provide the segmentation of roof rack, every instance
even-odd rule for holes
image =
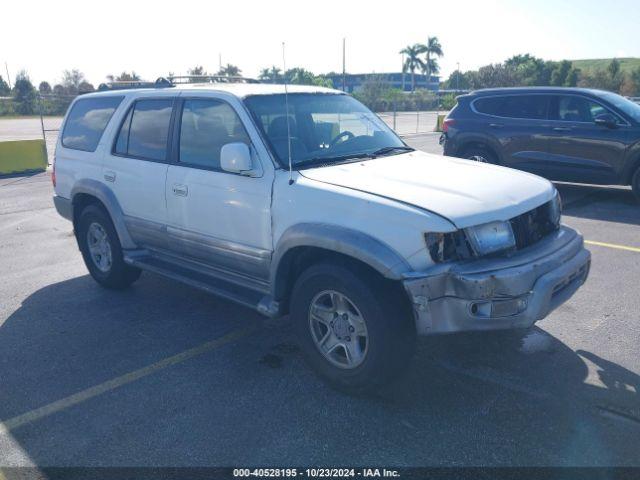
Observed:
[[[132,81],[116,81],[101,83],[98,88],[98,91],[146,88],[168,88],[173,87],[178,84],[229,83],[261,83],[255,79],[238,76],[208,75],[188,75],[186,76],[181,76],[159,77],[155,82],[138,80]]]
[[[138,80],[130,81],[116,81],[101,83],[98,88],[98,91],[145,88],[166,88],[175,86],[171,81],[163,77],[159,77],[155,82]]]
[[[239,76],[211,75],[188,75],[184,76],[171,76],[167,79],[173,84],[198,83],[260,83],[258,80],[250,78]]]

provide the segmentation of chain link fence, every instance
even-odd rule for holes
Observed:
[[[55,148],[63,116],[76,95],[39,94],[20,102],[12,97],[0,97],[0,141],[25,140],[43,138],[46,144],[49,164],[53,159]],[[438,114],[446,114],[446,110],[441,110],[442,104],[435,95],[426,93],[405,95],[395,99],[380,97],[359,98],[377,113],[384,122],[401,136],[408,136],[433,132],[437,129]]]

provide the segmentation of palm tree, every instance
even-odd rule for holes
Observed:
[[[432,57],[441,57],[444,55],[443,52],[442,47],[437,37],[428,37],[427,43],[425,47],[426,56],[425,67],[425,72],[427,76],[427,81],[429,84],[432,73],[438,73],[439,69],[439,66],[436,58]]]
[[[279,83],[282,79],[281,69],[277,68],[275,65],[270,68],[263,68],[258,78],[263,81],[267,81],[273,83]]]
[[[403,67],[403,73],[409,71],[411,72],[412,88],[412,92],[415,91],[415,70],[417,69],[424,70],[425,65],[420,56],[421,54],[426,52],[426,46],[422,44],[414,44],[414,45],[405,47],[400,53],[405,55],[405,61]]]
[[[225,76],[233,77],[242,75],[241,74],[241,72],[240,68],[236,66],[231,64],[227,64],[227,65],[223,67],[218,71],[218,75]]]

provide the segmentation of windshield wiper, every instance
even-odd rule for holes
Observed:
[[[373,157],[377,157],[387,155],[396,151],[400,151],[404,152],[415,151],[415,149],[411,147],[407,146],[386,146],[388,147],[383,147],[377,150],[370,154]]]
[[[356,153],[358,154],[353,154],[337,156],[317,157],[306,159],[296,163],[296,168],[308,168],[316,166],[344,163],[349,161],[367,158],[367,159],[374,158],[373,154],[365,153]]]
[[[378,157],[388,155],[394,152],[402,152],[413,151],[416,149],[406,146],[388,146],[379,149],[373,152],[367,153],[360,152],[360,153],[337,156],[317,157],[306,159],[296,163],[296,168],[310,168],[319,166],[332,165],[343,163],[347,163],[354,160],[365,159],[374,159]]]

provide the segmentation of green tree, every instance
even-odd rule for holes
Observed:
[[[81,82],[79,86],[78,87],[78,93],[83,94],[83,93],[87,93],[95,91],[93,84],[92,84],[85,80],[86,81]]]
[[[187,75],[192,76],[206,76],[210,74],[205,70],[203,66],[199,65],[189,69],[187,69]],[[196,78],[190,78],[188,83],[198,83],[200,80]]]
[[[241,74],[241,70],[240,68],[236,66],[231,64],[226,64],[228,65],[221,67],[217,74],[222,76],[235,77],[240,76]]]
[[[567,77],[565,81],[565,86],[569,87],[573,87],[577,86],[581,75],[581,69],[572,67],[570,71],[568,72]]]
[[[436,58],[442,57],[444,54],[440,43],[437,37],[428,37],[425,47],[426,58],[425,60],[424,69],[427,76],[427,81],[429,82],[432,74],[437,74],[439,71],[439,66]]]
[[[50,84],[46,81],[41,81],[38,87],[38,90],[40,94],[51,94],[52,92],[52,88]]]
[[[607,71],[612,80],[613,79],[614,79],[620,75],[620,63],[615,57],[609,64],[607,67]]]
[[[26,71],[20,71],[16,77],[13,90],[13,94],[16,104],[16,112],[25,115],[33,114],[35,110],[36,91]]]
[[[635,68],[630,74],[630,79],[632,83],[633,89],[633,96],[636,96],[640,95],[640,67]]]
[[[569,74],[572,68],[572,64],[569,60],[565,60],[558,63],[552,71],[551,75],[550,84],[554,86],[566,86]]]
[[[471,84],[469,76],[465,73],[456,70],[450,74],[449,78],[444,82],[444,89],[454,89],[467,90],[471,88]]]
[[[79,89],[80,85],[86,80],[83,73],[76,69],[63,71],[62,80],[62,84],[68,94],[74,95],[79,93]]]
[[[516,69],[502,64],[491,64],[480,68],[478,71],[472,72],[468,72],[471,87],[475,89],[483,88],[506,87],[512,87],[521,85],[521,79]]]
[[[279,83],[283,80],[283,76],[281,70],[275,66],[268,68],[263,68],[260,73],[258,78],[263,81],[266,81],[272,83]]]
[[[118,75],[107,75],[106,78],[111,82],[127,82],[140,81],[141,79],[139,75],[134,71],[128,72],[124,71]]]
[[[0,74],[0,96],[8,96],[11,94],[11,90],[8,84],[3,78]]]
[[[426,46],[420,43],[408,46],[401,50],[400,53],[405,55],[405,58],[403,66],[403,73],[411,72],[411,86],[412,84],[411,92],[415,91],[415,71],[418,70],[424,71],[426,67],[424,61],[419,57],[426,52]]]

